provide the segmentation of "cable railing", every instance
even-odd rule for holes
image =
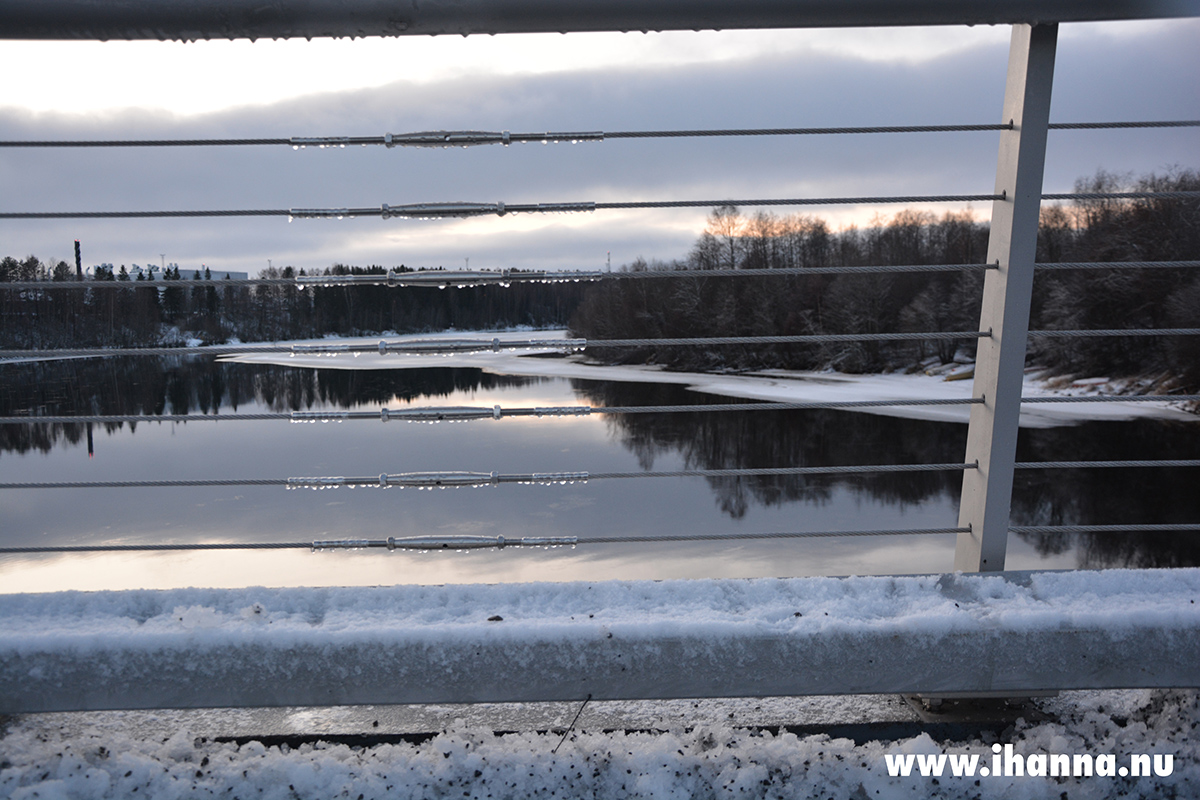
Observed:
[[[513,484],[560,485],[608,479],[698,478],[713,479],[797,478],[899,473],[958,472],[990,475],[1007,470],[1172,469],[1200,467],[1200,459],[1169,459],[1015,462],[980,466],[985,458],[971,458],[970,444],[964,463],[894,464],[613,472],[409,472],[363,476],[18,482],[0,483],[0,490],[161,488],[235,486],[296,489],[377,488],[445,489]],[[492,216],[650,209],[993,202],[993,226],[1007,224],[995,212],[1029,199],[1045,201],[1118,202],[1137,200],[1195,200],[1200,191],[1043,192],[1019,194],[1000,180],[994,193],[791,198],[626,200],[535,203],[485,202],[429,202],[359,207],[181,210],[0,212],[0,219],[85,219],[283,217],[290,219],[461,219]],[[656,337],[595,339],[441,339],[340,343],[250,344],[171,347],[0,349],[0,358],[286,354],[290,356],[389,355],[419,356],[533,351],[569,354],[608,348],[816,345],[879,342],[975,341],[1000,347],[1013,336],[1004,330],[1012,319],[973,331],[818,333],[766,336]],[[507,417],[583,417],[598,414],[642,414],[841,409],[963,405],[989,415],[1005,404],[1195,402],[1196,394],[1013,396],[1011,390],[978,385],[972,397],[913,399],[629,406],[437,407],[348,411],[299,411],[253,414],[19,415],[0,417],[0,425],[41,424],[288,420],[297,424],[367,419],[421,422],[497,420]],[[907,535],[957,535],[960,564],[995,570],[994,544],[965,550],[962,542],[1012,533],[1193,532],[1200,524],[996,526],[989,513],[964,510],[958,527],[853,531],[664,534],[659,536],[543,537],[420,536],[265,543],[112,544],[0,548],[0,553],[45,553],[304,548],[310,549],[463,550],[615,544]],[[987,264],[821,265],[774,268],[613,272],[594,270],[394,270],[368,275],[317,275],[213,281],[17,281],[0,283],[0,291],[59,289],[165,290],[237,287],[350,288],[374,286],[460,288],[538,283],[593,282],[620,280],[787,277],[918,272],[983,272],[991,276],[1008,273],[1010,253],[989,251]],[[283,145],[295,148],[341,149],[350,146],[441,148],[523,143],[596,142],[626,139],[989,132],[1020,138],[1027,127],[1037,133],[1037,120],[1020,124],[958,125],[556,132],[434,131],[359,137],[299,137],[247,139],[43,140],[0,141],[0,148],[186,147]],[[1025,339],[1196,336],[1200,328],[1027,330],[1027,319],[1013,328],[1023,348]],[[1200,267],[1199,260],[1029,263],[1030,270],[1177,269]],[[1046,131],[1198,127],[1200,120],[1041,123],[1042,151]],[[966,521],[972,513],[989,522]]]

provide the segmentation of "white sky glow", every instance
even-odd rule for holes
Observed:
[[[159,109],[182,115],[206,113],[232,107],[270,103],[315,93],[378,87],[395,81],[430,82],[477,73],[512,75],[550,73],[634,63],[650,66],[707,63],[799,51],[835,54],[878,62],[918,62],[981,45],[1008,41],[1007,26],[982,27],[634,33],[529,34],[496,36],[345,39],[172,42],[0,42],[5,63],[38,65],[6,84],[0,95],[0,105],[32,110],[83,113],[130,107]],[[1149,22],[1070,26],[1065,35],[1091,28],[1129,34],[1178,23]]]

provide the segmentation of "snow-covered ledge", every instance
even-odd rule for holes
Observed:
[[[338,588],[139,591],[0,596],[0,712],[115,709],[409,703],[660,698],[876,693],[1022,692],[1059,689],[1200,686],[1200,568],[877,577]]]

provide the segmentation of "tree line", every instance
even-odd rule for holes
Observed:
[[[6,257],[0,260],[0,344],[9,348],[161,345],[193,338],[210,343],[439,330],[568,325],[575,335],[593,339],[947,331],[974,331],[978,325],[983,276],[982,271],[723,277],[706,276],[710,271],[873,265],[983,264],[990,230],[969,211],[943,213],[907,210],[864,226],[833,230],[825,220],[806,214],[780,216],[764,211],[748,216],[727,205],[715,210],[689,254],[672,262],[638,260],[621,268],[633,271],[668,270],[688,273],[669,280],[634,280],[457,288],[362,286],[236,286],[195,272],[187,281],[176,266],[160,279],[97,267],[89,280],[127,282],[128,288],[91,291],[4,290],[4,281],[71,281],[76,276],[68,263]],[[1200,202],[1193,197],[1083,201],[1043,208],[1038,239],[1038,262],[1190,261],[1200,257]],[[1041,271],[1035,277],[1031,329],[1200,327],[1200,269],[1117,269]],[[613,362],[645,362],[692,370],[740,370],[769,367],[870,372],[973,355],[975,339],[698,348],[652,347],[593,353]],[[1191,386],[1200,386],[1200,341],[1196,336],[1031,340],[1030,358],[1059,372],[1093,374],[1170,373]],[[1136,179],[1101,172],[1075,183],[1079,193],[1197,191],[1200,173],[1177,169]],[[332,265],[324,275],[385,274],[385,268]],[[265,270],[261,277],[292,278],[306,273],[288,267]]]
[[[0,344],[8,348],[42,348],[96,346],[136,347],[180,343],[191,337],[207,343],[223,343],[230,340],[259,341],[393,332],[404,333],[443,330],[448,328],[483,329],[518,326],[564,327],[583,297],[583,284],[514,283],[510,288],[496,285],[466,288],[291,285],[247,286],[213,279],[209,270],[194,273],[188,281],[178,268],[168,269],[158,281],[139,272],[133,279],[123,266],[116,272],[103,266],[94,269],[89,280],[127,282],[128,288],[92,290],[3,289],[4,281],[75,281],[75,271],[65,262],[49,264],[32,255],[20,261],[10,256],[0,259]],[[359,267],[336,264],[319,273],[327,276],[387,274],[382,266]],[[307,274],[286,266],[262,271],[261,278],[289,279]],[[401,265],[397,271],[413,271]]]
[[[717,208],[687,257],[669,262],[636,261],[623,269],[683,271],[688,276],[662,280],[607,281],[593,289],[570,322],[573,334],[590,338],[631,338],[782,335],[977,330],[984,273],[980,271],[846,275],[706,277],[708,271],[875,265],[983,264],[990,227],[968,211],[942,214],[907,209],[862,229],[852,226],[836,232],[822,219],[804,214],[780,216],[765,211],[744,217],[735,206]],[[1200,199],[1152,198],[1131,200],[1084,200],[1042,208],[1038,240],[1038,262],[1110,262],[1200,260]],[[1031,329],[1200,327],[1200,269],[1115,269],[1040,271],[1035,278]],[[752,369],[768,366],[865,372],[893,369],[934,358],[944,363],[958,355],[973,356],[974,340],[907,342],[873,342],[714,348],[647,347],[600,354],[616,362],[648,362],[688,370]],[[1098,374],[1172,373],[1193,386],[1200,385],[1200,344],[1195,337],[1162,337],[1031,340],[1030,358],[1060,372]],[[1176,192],[1200,190],[1200,173],[1179,169],[1135,179],[1102,172],[1076,182],[1077,193],[1136,191]]]

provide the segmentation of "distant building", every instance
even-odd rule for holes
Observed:
[[[163,271],[161,267],[150,265],[144,267],[135,263],[128,268],[128,273],[131,280],[137,280],[139,275],[157,281],[163,279],[162,275]],[[216,270],[209,267],[212,280],[216,281],[228,278],[232,280],[244,280],[248,278],[248,273],[244,272],[224,270]],[[178,264],[172,263],[166,267],[171,270],[178,268],[182,280],[193,280],[198,273],[203,280],[205,267],[201,266],[198,270],[179,267]]]

